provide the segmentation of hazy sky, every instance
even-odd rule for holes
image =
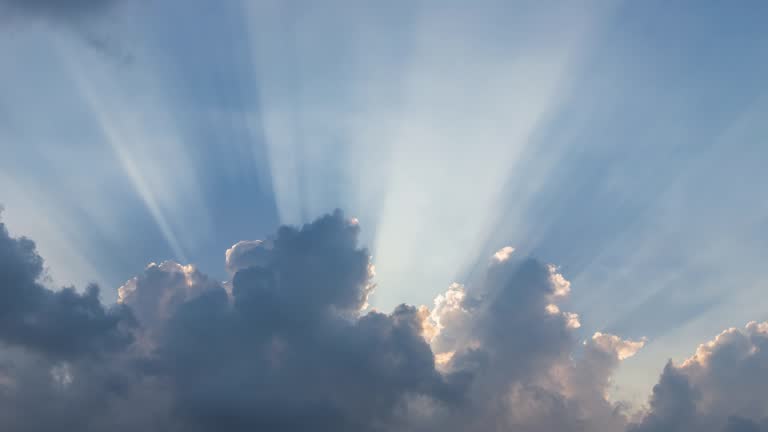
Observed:
[[[117,302],[117,289],[153,262],[190,263],[213,280],[229,281],[224,252],[239,240],[271,239],[280,224],[301,225],[339,208],[359,227],[359,242],[373,258],[376,288],[367,302],[386,314],[402,303],[434,307],[433,300],[455,282],[468,285],[482,277],[494,252],[509,244],[517,254],[555,265],[572,289],[559,308],[579,313],[575,340],[590,340],[599,331],[646,344],[618,367],[610,391],[614,398],[645,404],[668,358],[680,363],[724,329],[767,320],[768,187],[768,92],[768,2],[721,2],[387,1],[108,1],[0,0],[0,202],[10,235],[32,237],[48,271],[39,283],[49,288],[98,282],[104,304]]]

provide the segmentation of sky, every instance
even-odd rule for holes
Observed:
[[[0,394],[0,427],[15,431],[37,431],[63,424],[82,430],[305,430],[312,424],[342,431],[524,430],[768,432],[768,333],[768,269],[768,202],[766,198],[768,35],[765,2],[479,1],[256,1],[0,0],[0,300]],[[38,410],[40,419],[17,419],[12,409]],[[76,407],[95,401],[108,405],[94,413]]]

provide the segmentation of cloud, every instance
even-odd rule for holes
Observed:
[[[447,371],[469,377],[464,402],[459,409],[437,410],[422,429],[458,431],[471,430],[620,430],[626,420],[619,407],[608,400],[607,391],[610,375],[621,360],[642,347],[642,342],[625,341],[616,336],[597,334],[586,344],[579,361],[572,357],[577,340],[573,330],[578,327],[575,314],[561,311],[558,305],[570,292],[570,284],[555,267],[524,256],[515,256],[513,248],[505,247],[491,256],[486,274],[466,287],[455,284],[436,299],[430,318],[437,331],[430,341],[437,358],[447,354],[449,359],[443,367]]]
[[[768,408],[765,390],[768,384],[768,322],[761,323],[751,322],[743,329],[732,328],[724,331],[712,340],[699,346],[695,354],[678,366],[669,361],[665,368],[650,400],[650,407],[642,420],[630,428],[630,432],[681,431],[697,430],[702,432],[741,431],[768,431]]]
[[[233,274],[240,270],[253,266],[266,264],[266,259],[269,254],[268,250],[268,245],[260,240],[254,240],[250,241],[240,241],[225,251],[225,262],[227,270]]]
[[[170,261],[165,261],[159,265],[155,263],[149,264],[142,275],[134,277],[118,288],[118,303],[129,306],[144,327],[154,328],[172,316],[178,306],[187,301],[198,296],[207,290],[221,288],[222,284],[201,273],[192,265],[183,265]]]
[[[123,307],[105,308],[99,300],[99,288],[92,284],[82,294],[69,287],[56,291],[45,288],[40,282],[44,275],[43,261],[36,251],[34,242],[25,238],[11,238],[4,223],[0,223],[0,342],[41,352],[56,358],[67,359],[100,354],[121,349],[131,343],[131,336],[128,330],[133,322],[129,310]]]
[[[54,291],[42,285],[45,280],[44,263],[31,239],[11,237],[4,224],[0,224],[0,428],[19,432],[63,429],[72,430],[97,430],[101,429],[128,430],[124,426],[139,423],[131,421],[111,421],[115,419],[128,420],[124,414],[120,414],[118,405],[129,405],[135,409],[144,407],[149,398],[134,399],[131,389],[138,388],[143,379],[132,373],[132,363],[127,354],[131,349],[136,322],[127,306],[104,307],[99,299],[99,289],[93,284],[80,294],[72,286]]]
[[[80,293],[71,288],[54,291],[44,287],[44,264],[30,239],[14,238],[0,225],[0,414],[0,427],[13,431],[65,430],[168,431],[324,430],[347,431],[485,431],[489,430],[631,432],[675,431],[764,432],[767,424],[763,392],[768,386],[768,323],[750,323],[744,330],[730,329],[702,346],[684,364],[667,364],[644,413],[629,425],[630,411],[623,402],[611,400],[612,375],[621,362],[635,355],[646,343],[600,332],[580,343],[576,313],[562,310],[572,286],[556,267],[505,248],[489,257],[484,274],[452,286],[435,299],[432,309],[402,304],[389,313],[363,311],[374,284],[369,252],[358,244],[360,226],[338,210],[301,227],[284,226],[265,241],[239,241],[224,254],[233,279],[224,283],[211,279],[192,266],[173,262],[153,263],[118,288],[118,304],[109,308],[100,303],[96,286]]]
[[[261,257],[248,267],[241,268],[243,243],[234,246],[228,254],[230,269],[238,269],[233,278],[231,301],[224,289],[213,289],[180,306],[176,314],[169,320],[154,363],[159,371],[169,379],[179,421],[192,430],[352,430],[358,431],[396,428],[396,413],[405,395],[428,395],[439,400],[450,400],[454,390],[449,380],[436,370],[432,352],[422,335],[422,316],[414,306],[401,305],[389,314],[373,312],[359,317],[359,311],[371,290],[369,253],[357,245],[358,226],[347,221],[339,211],[300,228],[281,227],[267,249],[260,243],[250,243],[249,251],[260,250]]]
[[[633,356],[644,346],[645,342],[644,340],[638,341],[633,341],[623,340],[617,336],[608,334],[604,334],[600,332],[596,332],[592,337],[589,346],[594,346],[598,351],[615,355],[620,361]]]

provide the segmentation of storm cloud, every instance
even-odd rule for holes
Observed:
[[[634,355],[646,342],[598,332],[582,341],[577,332],[581,325],[578,315],[563,308],[572,286],[556,266],[519,254],[509,246],[489,255],[485,273],[449,287],[430,307],[402,304],[390,312],[369,310],[368,299],[376,287],[370,253],[357,242],[361,226],[338,210],[301,227],[284,226],[262,241],[241,241],[225,252],[225,263],[233,278],[220,283],[191,266],[172,262],[152,263],[118,289],[118,304],[104,307],[94,285],[81,293],[72,288],[53,290],[45,287],[44,263],[30,239],[13,237],[0,224],[0,427],[12,431],[69,430],[299,431],[318,430],[353,431],[589,431],[606,432],[701,431],[764,432],[768,324],[750,323],[744,330],[728,329],[681,365],[667,364],[646,408],[634,422],[628,406],[609,397],[613,373],[621,361]]]

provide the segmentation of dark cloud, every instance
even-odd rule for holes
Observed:
[[[699,421],[696,411],[696,404],[700,398],[700,394],[692,387],[687,377],[674,368],[672,364],[668,363],[663,372],[660,381],[653,389],[653,394],[650,400],[650,410],[641,423],[630,427],[628,432],[667,432],[696,430],[695,424]]]
[[[403,305],[390,314],[372,313],[357,317],[371,289],[369,253],[357,246],[358,227],[345,220],[339,211],[298,229],[282,227],[268,248],[263,248],[259,262],[234,274],[231,298],[224,289],[212,290],[182,306],[167,325],[157,358],[160,369],[171,378],[177,413],[191,429],[258,430],[379,430],[394,427],[396,410],[406,395],[425,395],[448,401],[453,390],[449,382],[436,370],[432,352],[422,335],[422,318],[415,307]]]
[[[2,429],[22,432],[63,429],[68,430],[97,430],[96,424],[110,425],[112,416],[117,412],[116,401],[130,401],[128,389],[134,388],[142,379],[131,375],[123,358],[132,345],[135,321],[127,307],[119,305],[111,308],[104,307],[99,300],[99,289],[92,284],[81,294],[71,287],[53,291],[40,283],[45,279],[43,262],[30,239],[11,237],[4,224],[0,223],[0,408],[0,425]]]
[[[5,365],[0,386],[0,424],[4,430],[19,432],[32,432],[58,430],[73,430],[93,432],[102,430],[127,431],[145,430],[149,431],[172,430],[176,423],[169,417],[170,401],[161,383],[141,373],[141,369],[132,364],[127,353],[107,356],[97,359],[84,358],[70,361],[59,361],[52,358],[11,349],[2,349],[0,357]]]
[[[768,422],[764,421],[762,426],[756,422],[752,420],[734,416],[728,418],[726,425],[723,432],[755,432],[768,431]]]
[[[38,351],[60,358],[69,358],[99,354],[106,352],[120,350],[132,341],[128,329],[132,322],[130,311],[123,307],[106,308],[100,303],[98,286],[90,285],[82,295],[73,288],[64,288],[58,291],[49,290],[39,283],[43,273],[43,261],[36,251],[34,242],[25,238],[11,238],[4,223],[0,223],[0,341]]]
[[[345,431],[496,431],[653,432],[657,431],[766,432],[767,414],[763,394],[768,385],[768,324],[750,323],[745,330],[730,329],[699,349],[695,356],[678,366],[669,362],[654,390],[647,411],[628,427],[626,405],[608,399],[613,371],[645,343],[598,332],[581,344],[577,338],[578,315],[560,309],[571,285],[554,267],[504,248],[492,256],[484,274],[465,285],[455,284],[436,299],[433,308],[399,305],[392,313],[366,312],[366,301],[374,287],[369,252],[358,245],[359,226],[338,211],[301,227],[282,227],[269,240],[240,242],[226,252],[226,264],[233,277],[225,283],[210,279],[194,267],[169,261],[151,265],[118,289],[118,305],[109,309],[100,303],[96,286],[79,293],[70,288],[54,291],[42,286],[45,265],[29,239],[12,237],[0,226],[0,427],[21,432],[50,430],[181,431],[322,430]]]
[[[276,307],[298,315],[326,312],[329,308],[341,313],[356,313],[365,303],[373,287],[371,283],[372,270],[369,252],[357,247],[358,226],[344,219],[342,213],[338,211],[332,215],[327,215],[300,229],[285,226],[280,228],[270,246],[260,245],[259,248],[269,248],[262,265],[256,265],[239,271],[233,278],[233,291],[235,298],[244,302],[253,301],[270,301]]]

